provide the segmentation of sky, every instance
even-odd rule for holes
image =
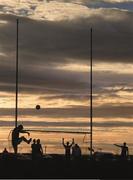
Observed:
[[[90,28],[93,28],[93,105],[94,127],[98,131],[112,133],[115,131],[117,135],[125,129],[132,128],[126,133],[127,137],[131,134],[133,124],[132,120],[133,116],[132,109],[133,99],[132,101],[133,91],[133,24],[133,0],[38,0],[0,0],[0,105],[1,109],[0,114],[0,127],[12,126],[14,122],[15,92],[15,66],[16,44],[16,18],[19,18],[19,111],[19,122],[22,122],[25,126],[42,127],[57,127],[62,128],[67,127],[81,129],[88,129],[89,113],[89,91],[90,84],[89,80],[90,76],[89,72],[90,56]],[[38,112],[35,108],[36,104],[40,104],[41,108]],[[123,138],[131,143],[131,140],[121,134]]]

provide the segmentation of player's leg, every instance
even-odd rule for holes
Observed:
[[[29,140],[27,139],[23,136],[19,138],[19,144],[23,141],[27,143],[27,144],[31,144],[29,143],[33,140],[32,139],[31,137]]]

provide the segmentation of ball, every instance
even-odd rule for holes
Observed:
[[[41,108],[40,105],[36,105],[36,109],[39,110]]]

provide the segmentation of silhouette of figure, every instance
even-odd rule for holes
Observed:
[[[119,145],[115,144],[114,145],[121,148],[121,158],[123,159],[127,159],[128,155],[129,155],[128,146],[127,147],[126,142],[124,142],[123,145]]]
[[[8,158],[9,153],[5,147],[2,153],[2,158],[5,160],[9,159]]]
[[[38,159],[42,158],[43,154],[43,150],[42,146],[40,142],[40,139],[37,139],[37,142],[35,146],[36,154]]]
[[[37,152],[36,147],[36,139],[33,139],[33,143],[31,144],[32,154],[32,158],[33,160],[36,159],[36,150]]]
[[[22,125],[19,125],[13,129],[12,134],[12,144],[14,151],[15,154],[17,154],[18,145],[23,141],[27,143],[27,144],[31,144],[30,143],[32,139],[31,137],[28,141],[24,136],[19,137],[19,134],[22,133],[28,133],[26,134],[30,135],[30,133],[24,130]]]
[[[71,144],[67,141],[65,145],[64,141],[64,138],[62,139],[62,143],[65,149],[65,156],[68,161],[70,158],[71,152],[71,148],[74,143],[74,139],[72,139],[72,143]]]
[[[72,146],[72,155],[74,159],[79,159],[81,156],[81,149],[79,145],[78,144],[74,144],[76,145]]]
[[[4,154],[7,154],[8,152],[6,148],[5,147],[2,153]]]

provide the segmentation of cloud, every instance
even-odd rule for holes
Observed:
[[[56,94],[58,95],[44,96],[40,96],[39,100],[40,99],[43,100],[41,99],[50,100],[59,100],[60,99],[67,100],[72,101],[70,100],[74,101],[72,100],[77,101],[88,101],[89,97],[89,95],[85,94],[58,94],[60,95]]]
[[[96,1],[92,0],[57,0],[57,2],[61,2],[77,4],[89,7],[90,8],[111,8],[109,9],[115,8],[129,10],[133,10],[133,1],[131,0],[94,0]]]
[[[77,128],[79,129],[80,126],[80,130],[84,128],[84,130],[89,129],[89,122],[77,122],[73,121],[63,122],[64,121],[60,122],[47,122],[49,121],[45,122],[39,121],[38,122],[30,121],[23,121],[23,124],[25,128],[33,127],[29,129],[48,130],[53,130],[54,127],[54,130],[59,130],[60,127],[63,131],[64,130],[68,131],[73,130],[73,131],[77,129],[74,128]],[[102,122],[93,122],[93,128],[115,128],[128,127],[132,128],[133,126],[133,122],[127,121],[129,122],[117,121],[108,121],[104,122],[100,121]],[[0,125],[1,127],[5,126],[10,127],[14,126],[14,122],[12,121],[0,121]],[[65,128],[69,127],[69,130]],[[73,128],[75,129],[70,129]]]
[[[43,118],[51,118],[58,119],[62,118],[67,120],[67,118],[72,118],[70,119],[77,118],[89,118],[89,104],[88,106],[84,106],[75,105],[71,106],[62,108],[41,108],[41,109],[38,113],[36,110],[28,108],[26,109],[20,108],[19,111],[19,116],[26,117],[30,117],[28,116],[34,117],[32,116]],[[93,114],[94,118],[129,118],[129,119],[133,117],[132,111],[132,107],[130,103],[128,104],[106,104],[98,106],[93,106]],[[0,116],[4,117],[14,116],[14,109],[10,108],[2,108],[0,114]]]
[[[93,26],[93,57],[94,65],[101,62],[112,63],[122,63],[126,65],[127,63],[131,64],[133,56],[132,45],[133,47],[132,36],[133,23],[132,20],[133,14],[130,12],[117,10],[93,9],[88,9],[90,12],[89,16],[75,18],[71,20],[51,21],[42,21],[25,18],[20,18],[19,29],[19,85],[21,92],[39,94],[37,93],[45,94],[43,93],[52,94],[58,94],[58,97],[70,100],[70,99],[77,100],[78,98],[75,94],[87,94],[89,90],[89,68],[87,72],[73,71],[71,67],[71,71],[58,68],[58,67],[69,64],[84,64],[89,65],[89,53],[90,47],[89,40],[90,27]],[[16,16],[6,15],[0,15],[1,21],[5,21],[8,23],[0,25],[0,40],[1,38],[0,46],[1,52],[7,56],[0,56],[0,77],[1,91],[15,92],[15,68],[16,26]],[[117,85],[132,88],[132,74],[125,74],[119,73],[102,71],[98,72],[94,70],[94,80],[93,84],[94,92],[97,96],[103,94],[107,96],[119,96],[116,93],[107,95],[110,91],[106,87],[113,87]],[[82,113],[78,117],[84,117],[89,116]],[[71,96],[67,97],[69,93]],[[99,116],[105,116],[100,114],[99,114]]]
[[[25,62],[28,65],[32,63],[33,66],[37,62],[41,64],[43,63],[47,64],[54,63],[62,63],[72,61],[76,61],[85,62],[89,61],[89,32],[91,25],[93,28],[93,45],[94,59],[107,62],[128,62],[132,63],[133,52],[132,51],[132,46],[133,44],[131,40],[132,34],[133,24],[132,22],[133,14],[129,12],[123,12],[116,10],[108,10],[100,9],[93,12],[90,17],[80,18],[75,19],[70,21],[51,22],[45,21],[42,22],[33,20],[29,20],[24,18],[20,20],[20,36],[19,40],[20,56],[21,62],[23,66]],[[9,19],[10,23],[2,28],[1,29],[1,41],[3,45],[2,49],[6,53],[12,53],[12,57],[15,50],[15,16],[13,20]],[[3,17],[3,19],[7,19],[11,17],[8,16]],[[9,29],[12,30],[9,33]]]
[[[78,118],[82,117],[86,117],[87,115],[87,113],[86,108],[82,107],[74,107],[72,108],[45,108],[41,108],[41,109],[38,113],[36,110],[32,109],[27,109],[29,108],[25,109],[19,109],[19,115],[24,117],[29,116],[48,117],[46,118],[50,117],[52,118],[52,117],[56,119],[61,118],[73,118],[78,117]],[[1,116],[14,116],[14,109],[10,108],[6,109],[7,108],[3,109],[2,110],[0,113]]]
[[[124,0],[94,0],[96,1],[90,0],[85,0],[80,2],[82,3],[82,4],[90,8],[109,8],[111,9],[116,8],[121,9],[128,10],[132,11],[133,9],[133,1],[131,0],[126,0],[128,1]]]
[[[72,19],[76,17],[83,16],[87,13],[87,7],[84,6],[80,4],[74,3],[70,2],[72,1],[67,1],[67,5],[62,1],[52,1],[52,0],[48,3],[45,1],[39,1],[37,0],[33,1],[34,0],[27,1],[21,0],[18,2],[16,2],[12,0],[7,0],[6,2],[1,0],[0,3],[0,10],[2,13],[20,16],[24,17],[28,17],[32,19],[43,20],[52,20],[50,21],[57,20],[68,19]]]

